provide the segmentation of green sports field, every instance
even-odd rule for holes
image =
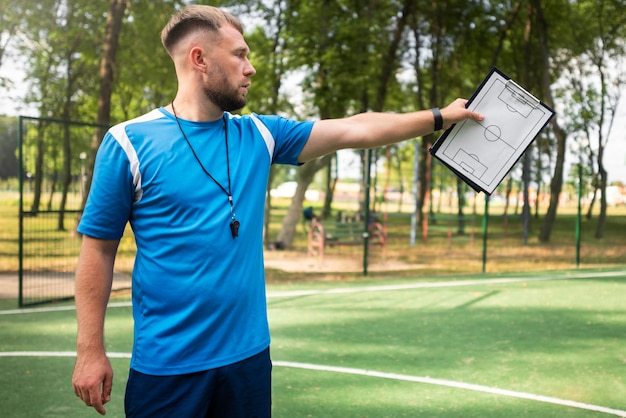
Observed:
[[[582,269],[547,273],[406,278],[365,281],[298,283],[267,286],[274,366],[273,417],[595,417],[626,416],[626,269]],[[0,417],[96,417],[97,413],[83,406],[71,390],[75,328],[75,315],[71,305],[57,305],[14,311],[15,301],[0,300],[0,328]],[[112,402],[107,405],[108,416],[123,417],[123,396],[132,340],[131,310],[127,296],[113,298],[106,324],[107,344],[116,374]]]

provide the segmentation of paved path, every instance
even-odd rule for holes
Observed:
[[[9,273],[7,274],[0,274],[0,298],[17,298],[18,294],[18,278],[17,274]]]

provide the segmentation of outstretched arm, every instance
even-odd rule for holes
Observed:
[[[110,295],[112,283],[114,262],[119,240],[101,240],[84,235],[76,273],[75,292],[78,331],[77,336],[77,356],[72,381],[75,394],[82,399],[85,404],[92,407],[103,416],[106,412],[104,406],[110,399],[113,375],[112,367],[105,351],[104,340],[104,323],[106,308]]]
[[[416,112],[402,114],[386,113],[363,113],[350,117],[339,119],[320,120],[315,123],[307,143],[302,150],[298,158],[299,162],[305,162],[338,150],[348,148],[356,149],[371,148],[387,145],[428,134],[434,131],[435,122],[433,113],[430,109]],[[472,112],[465,108],[466,99],[458,99],[440,110],[443,118],[443,126],[445,130],[454,124],[469,118],[478,121],[483,119],[482,115]]]

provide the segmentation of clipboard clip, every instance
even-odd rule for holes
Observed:
[[[536,109],[541,104],[540,100],[535,97],[513,80],[511,79],[506,81],[505,87],[510,91],[513,98],[530,106]]]

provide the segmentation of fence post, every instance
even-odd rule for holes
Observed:
[[[363,267],[362,274],[367,277],[368,271],[368,260],[369,238],[369,228],[370,206],[371,169],[372,155],[372,150],[368,148],[366,159],[365,177],[364,216],[363,247]]]
[[[482,272],[485,273],[486,271],[487,253],[488,219],[489,213],[488,215],[489,209],[489,195],[485,194],[485,202],[483,220],[483,241],[482,264]]]
[[[18,122],[18,163],[19,197],[18,220],[18,299],[18,305],[20,308],[24,306],[23,287],[23,257],[24,253],[23,248],[24,223],[23,218],[23,207],[24,203],[23,192],[24,194],[23,185],[24,166],[23,161],[23,117],[19,115]]]
[[[578,163],[578,185],[577,189],[578,194],[577,201],[577,213],[575,234],[576,238],[576,261],[575,259],[576,266],[578,269],[580,262],[581,233],[581,216],[582,180],[583,171],[582,168],[582,163]]]

